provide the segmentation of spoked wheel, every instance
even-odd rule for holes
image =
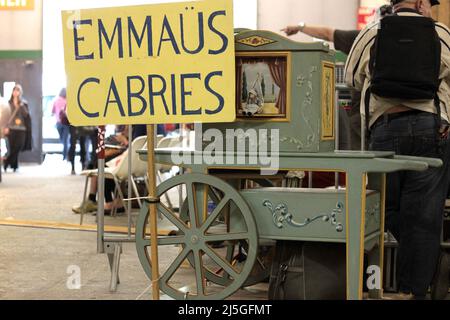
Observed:
[[[178,255],[160,275],[160,289],[169,296],[175,299],[203,299],[218,300],[225,299],[241,288],[251,272],[257,256],[258,240],[256,224],[247,203],[235,189],[222,180],[211,176],[199,174],[187,174],[172,178],[162,183],[158,188],[158,194],[160,198],[169,191],[180,186],[186,186],[189,221],[183,221],[178,214],[172,211],[163,203],[158,204],[158,212],[177,228],[176,236],[158,237],[158,241],[160,256],[166,246],[179,246],[181,251]],[[151,263],[148,250],[150,246],[150,236],[146,233],[148,222],[148,204],[141,209],[136,228],[136,243],[138,256],[147,276],[151,278]],[[227,257],[227,251],[222,248],[215,248],[217,243],[223,243],[227,246],[235,245],[244,240],[248,245],[247,255],[243,264],[233,264]],[[214,286],[206,286],[206,274],[214,274],[221,269],[225,272],[230,280],[226,283]],[[232,215],[237,217],[239,222],[237,227],[232,230],[224,222],[224,207],[233,206]],[[208,202],[214,201],[210,191],[221,197],[215,199],[217,203],[213,209],[208,211],[207,207]],[[188,272],[183,264],[186,260],[191,262],[194,272]],[[174,279],[178,273],[184,273],[183,280]],[[188,275],[196,279],[191,282],[184,283]],[[186,287],[195,283],[194,289]]]
[[[258,248],[258,252],[256,261],[250,274],[245,281],[242,287],[249,287],[262,282],[268,279],[270,275],[270,270],[275,247],[274,245],[260,245]],[[244,241],[241,241],[237,244],[227,246],[227,261],[230,261],[234,265],[240,264],[245,262],[247,258],[248,242]],[[206,278],[210,281],[217,284],[225,285],[231,281],[230,275],[223,270],[218,270],[212,276],[209,272],[205,274]]]
[[[245,281],[242,287],[249,287],[257,284],[267,279],[270,275],[270,271],[275,245],[273,244],[259,246],[256,262],[249,276]],[[232,264],[232,265],[241,264],[247,260],[248,242],[244,240],[237,243],[233,243],[229,242],[222,245],[226,251],[226,260]],[[214,272],[207,270],[205,272],[205,276],[207,280],[219,285],[225,286],[231,282],[230,275],[223,269],[219,269]],[[189,206],[186,198],[181,207],[180,214],[180,218],[185,224],[189,224]],[[217,190],[209,189],[209,197],[214,206],[218,205],[224,196]],[[273,183],[269,180],[263,179],[251,179],[262,187],[273,187]],[[187,258],[191,266],[194,266],[194,262],[191,256]],[[216,221],[214,225],[226,224],[226,221]],[[232,208],[223,208],[226,210],[230,210]]]
[[[263,245],[258,247],[258,252],[255,264],[250,274],[241,287],[249,287],[257,284],[267,279],[270,275],[270,270],[275,246],[273,243],[268,245]],[[245,262],[247,258],[248,242],[244,240],[237,243],[229,242],[222,244],[226,251],[226,260],[233,265]],[[229,274],[222,269],[218,269],[213,272],[209,270],[205,270],[205,276],[207,280],[222,286],[229,284],[231,280]],[[189,223],[187,204],[186,201],[182,206],[180,218],[187,224]],[[188,260],[191,266],[194,266],[194,262],[192,258],[188,256]],[[224,222],[217,222],[217,225]]]

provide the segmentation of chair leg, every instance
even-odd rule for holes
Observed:
[[[113,207],[111,212],[111,216],[114,217],[117,215],[117,209],[115,205],[114,204],[114,200],[120,197],[119,194],[118,187],[116,186],[114,191],[113,200]]]
[[[114,179],[117,191],[118,191],[118,197],[122,203],[123,204],[124,204],[124,200],[125,198],[123,194],[121,189],[120,182],[116,179]],[[128,210],[126,207],[127,214],[131,214],[128,211]],[[114,205],[114,210],[116,210],[115,206]]]
[[[133,176],[132,175],[131,182],[132,186],[134,194],[135,194],[135,198],[136,197],[138,202],[139,208],[142,208],[142,202],[140,198],[140,196],[135,180],[134,181],[135,177]]]
[[[80,225],[84,224],[83,223],[83,220],[85,212],[85,206],[84,206],[86,202],[87,194],[87,190],[90,176],[88,174],[86,177],[84,191],[83,195],[83,199],[81,208],[80,219]]]

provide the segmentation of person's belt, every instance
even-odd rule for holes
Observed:
[[[392,113],[386,114],[388,113],[386,113],[379,117],[379,120],[384,121],[390,121],[404,117],[414,115],[425,113],[427,113],[431,115],[433,115],[433,114],[428,112],[414,109],[412,110],[402,112]]]

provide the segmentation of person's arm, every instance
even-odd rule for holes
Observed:
[[[450,80],[443,79],[443,80],[440,85],[438,92],[438,96],[441,104],[441,117],[450,123]]]
[[[441,23],[436,23],[436,30],[439,36],[441,43],[441,71],[440,78],[445,80],[450,81],[450,29],[445,25]]]
[[[436,29],[440,38],[441,44],[441,72],[440,74],[441,84],[439,88],[438,95],[441,102],[441,116],[446,120],[450,122],[450,29],[445,25],[441,23],[436,23]]]
[[[355,40],[359,34],[360,30],[335,30],[334,35],[334,44],[335,50],[339,50],[347,55],[348,56],[355,41]]]
[[[310,26],[305,24],[303,25],[296,25],[288,26],[285,28],[280,31],[287,33],[285,34],[289,36],[299,33],[297,32],[301,32],[312,37],[327,41],[333,42],[334,40],[334,31],[336,31],[332,28],[327,27],[323,26]]]

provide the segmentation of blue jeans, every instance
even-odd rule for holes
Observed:
[[[57,123],[56,126],[57,129],[59,134],[60,140],[60,141],[63,145],[63,158],[66,159],[67,159],[69,142],[70,126],[68,125],[64,125],[60,123]]]
[[[436,158],[443,159],[444,165],[439,168],[432,168],[423,172],[406,171],[389,174],[387,178],[386,223],[387,229],[392,232],[399,244],[398,255],[397,276],[400,290],[405,293],[412,293],[418,298],[424,298],[435,272],[440,252],[443,212],[450,179],[449,172],[450,143],[448,138],[438,138],[436,133],[437,128],[435,116],[429,113],[408,113],[389,119],[383,116],[373,125],[370,138],[370,149],[377,151],[394,151],[400,155]]]

